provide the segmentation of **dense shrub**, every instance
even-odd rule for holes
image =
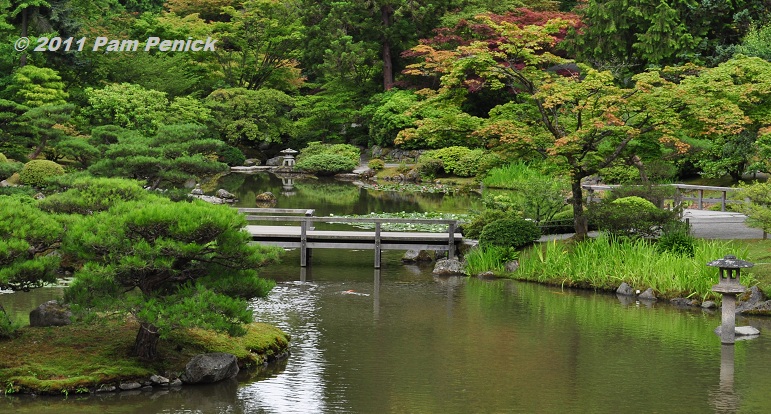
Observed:
[[[479,239],[480,236],[483,229],[486,225],[495,221],[509,217],[509,214],[502,210],[492,209],[486,209],[481,213],[474,216],[471,221],[462,225],[462,232],[464,237],[472,239]]]
[[[332,175],[344,172],[350,172],[358,166],[358,162],[352,160],[348,157],[342,155],[332,154],[316,154],[304,158],[296,163],[296,168],[317,175]]]
[[[677,221],[664,226],[663,232],[656,244],[656,250],[659,252],[669,252],[678,255],[688,257],[694,257],[694,252],[696,241],[694,237],[689,234],[689,226],[685,223]]]
[[[50,160],[33,160],[26,163],[20,172],[20,179],[22,184],[38,187],[43,186],[48,178],[63,175],[65,172],[62,166]]]
[[[57,213],[70,213],[86,215],[99,211],[105,211],[118,202],[139,200],[147,197],[148,193],[138,181],[116,178],[88,177],[82,177],[73,181],[66,192],[53,194],[40,201],[38,205],[42,210]]]
[[[462,177],[468,177],[475,176],[479,170],[479,160],[484,156],[484,151],[480,149],[472,150],[466,147],[458,146],[454,146],[428,151],[427,151],[417,160],[421,163],[430,159],[437,159],[442,161],[444,173],[453,174]]]
[[[297,158],[298,165],[304,159],[315,155],[328,154],[337,155],[349,159],[357,165],[359,164],[361,152],[359,148],[349,144],[324,144],[320,142],[310,142],[306,147],[301,150]]]
[[[416,166],[416,168],[422,177],[429,179],[433,179],[443,170],[444,166],[442,160],[433,158],[421,158],[421,160]]]
[[[632,196],[611,200],[604,200],[598,203],[591,204],[588,213],[589,220],[597,225],[599,229],[616,236],[634,238],[654,238],[658,236],[662,228],[669,223],[677,220],[677,212],[659,209],[649,201],[637,196]]]
[[[608,200],[612,200],[626,197],[635,196],[643,198],[649,201],[659,208],[663,208],[665,206],[665,202],[674,198],[678,189],[670,186],[662,186],[640,185],[638,186],[621,186],[613,189],[607,196]]]
[[[376,158],[375,159],[371,159],[368,163],[368,167],[373,170],[377,171],[381,170],[385,168],[385,163],[382,159]]]
[[[0,153],[0,164],[5,163],[9,162],[8,161],[7,157],[2,153]]]
[[[0,162],[0,180],[8,178],[15,173],[19,172],[23,168],[24,164],[19,162]]]
[[[246,157],[242,151],[238,148],[233,146],[227,145],[222,148],[219,152],[220,161],[230,166],[239,166],[244,164]]]
[[[540,231],[534,222],[522,219],[507,218],[495,221],[485,226],[482,231],[480,236],[479,243],[482,248],[493,246],[519,248],[531,244],[541,236]]]

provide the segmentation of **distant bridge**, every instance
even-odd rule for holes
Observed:
[[[238,208],[239,212],[245,213],[247,221],[298,222],[298,226],[249,225],[245,228],[252,235],[252,240],[261,244],[300,249],[300,264],[303,268],[309,265],[312,248],[341,249],[374,249],[374,267],[378,270],[381,266],[381,250],[429,250],[447,252],[449,257],[454,257],[457,245],[463,241],[462,234],[457,232],[458,220],[437,219],[368,218],[315,217],[314,210],[259,208]],[[420,232],[403,232],[381,231],[382,223],[438,224],[447,226],[447,231],[442,233]],[[374,231],[360,230],[342,231],[316,230],[313,224],[319,222],[332,223],[371,223],[375,225]]]

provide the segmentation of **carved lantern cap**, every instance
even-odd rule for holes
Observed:
[[[287,148],[287,149],[280,151],[283,154],[289,156],[291,156],[298,153],[299,152],[290,148]]]
[[[737,259],[734,255],[726,255],[724,258],[712,261],[706,264],[709,266],[718,267],[722,269],[732,269],[749,268],[754,266],[754,263],[742,260]]]

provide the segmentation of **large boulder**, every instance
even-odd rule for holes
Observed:
[[[30,312],[29,316],[30,322],[30,326],[36,327],[59,326],[69,325],[71,322],[72,313],[67,305],[59,304],[55,299],[42,304]]]
[[[234,355],[225,353],[210,353],[197,355],[189,361],[181,378],[184,383],[192,384],[211,383],[234,377],[238,374],[239,370],[236,357]]]
[[[462,262],[456,259],[442,259],[437,261],[434,268],[432,273],[435,275],[466,275],[464,267]]]
[[[766,315],[771,314],[771,300],[767,300],[762,291],[756,286],[752,286],[749,291],[749,296],[738,302],[736,308],[736,313]]]
[[[411,249],[406,251],[404,255],[401,260],[405,263],[428,262],[433,261],[433,256],[430,251],[424,250]]]

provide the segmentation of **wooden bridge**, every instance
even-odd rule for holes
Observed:
[[[727,193],[738,191],[738,188],[730,187],[709,186],[680,184],[663,184],[660,186],[665,186],[672,187],[676,189],[673,201],[673,205],[678,205],[684,201],[696,201],[697,210],[702,210],[704,207],[704,203],[720,203],[721,207],[721,211],[725,212],[727,203],[742,203],[746,200],[736,200],[728,199]],[[621,185],[596,185],[582,185],[583,189],[588,190],[587,201],[593,201],[595,191],[600,191],[611,190]],[[710,193],[719,193],[721,198],[713,198],[705,197],[705,192]]]
[[[454,257],[457,244],[462,242],[462,235],[456,232],[458,225],[457,220],[434,219],[367,218],[314,217],[314,210],[262,208],[240,208],[238,212],[245,213],[247,221],[294,222],[300,225],[247,225],[247,230],[251,235],[253,241],[261,244],[300,249],[300,264],[303,268],[309,265],[312,249],[317,248],[340,249],[373,249],[375,254],[374,267],[378,270],[381,266],[381,250],[423,250],[446,251],[449,257]],[[447,231],[442,233],[420,232],[406,232],[380,231],[383,223],[439,224],[447,226]],[[313,223],[369,223],[375,226],[374,231],[360,230],[343,231],[331,230],[316,230]]]

